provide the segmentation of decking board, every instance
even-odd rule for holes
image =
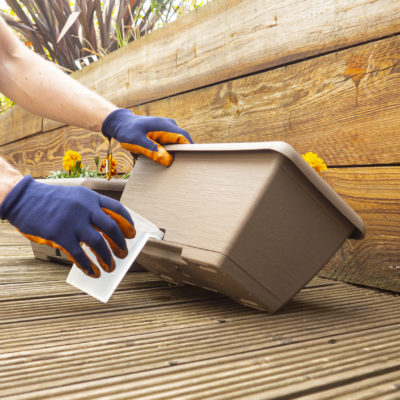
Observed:
[[[400,318],[398,314],[400,296],[316,277],[281,312],[271,315],[239,305],[223,296],[193,287],[174,287],[145,272],[132,272],[127,275],[109,303],[102,304],[64,283],[70,267],[33,260],[28,242],[12,234],[13,228],[7,223],[0,226],[0,398],[11,399],[205,399],[328,399],[396,397],[400,375]],[[6,245],[8,236],[13,245]]]

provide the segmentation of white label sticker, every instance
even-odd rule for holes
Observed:
[[[88,247],[83,244],[82,248],[94,264],[99,267],[102,275],[98,278],[93,278],[85,275],[74,263],[67,278],[66,282],[85,292],[103,302],[107,302],[139,254],[149,238],[162,240],[164,234],[152,223],[133,211],[128,209],[135,224],[136,234],[135,238],[126,240],[128,251],[128,255],[123,260],[114,256],[116,267],[114,271],[110,273],[106,272],[100,267],[94,254],[90,251]]]

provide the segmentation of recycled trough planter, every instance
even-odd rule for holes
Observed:
[[[166,233],[163,241],[149,240],[137,259],[139,264],[164,279],[177,284],[191,284],[222,293],[247,306],[274,312],[286,303],[316,275],[348,237],[362,238],[365,230],[363,221],[303,159],[291,146],[283,142],[263,142],[265,143],[184,145],[167,146],[176,159],[170,168],[164,168],[144,158],[139,159],[123,193],[121,202],[151,221]]]
[[[120,200],[123,191],[128,180],[120,179],[112,179],[108,181],[103,178],[62,178],[60,179],[36,179],[37,182],[54,185],[75,186],[83,186],[93,190],[101,194],[115,199]],[[63,252],[58,249],[53,248],[46,245],[42,245],[32,242],[31,245],[35,258],[47,261],[54,261],[63,263],[68,265],[72,265],[72,263]]]

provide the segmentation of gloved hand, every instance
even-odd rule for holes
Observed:
[[[130,215],[124,207],[118,201],[98,194],[88,188],[51,185],[36,182],[31,176],[27,175],[15,185],[0,205],[0,216],[2,220],[6,219],[18,229],[27,238],[39,244],[45,244],[61,250],[87,275],[93,277],[100,277],[100,269],[92,263],[81,248],[80,243],[85,243],[93,252],[102,268],[109,273],[115,269],[115,262],[103,238],[99,232],[103,233],[113,252],[118,258],[124,258],[128,253],[124,237],[133,238],[136,232]]]
[[[184,144],[194,143],[187,131],[182,129],[171,119],[159,117],[139,116],[135,115],[130,111],[126,109],[117,109],[110,113],[104,121],[102,125],[102,133],[108,138],[112,137],[119,141],[122,147],[135,154],[142,154],[156,162],[166,167],[170,165],[173,160],[173,156],[165,150],[162,145],[175,143]]]

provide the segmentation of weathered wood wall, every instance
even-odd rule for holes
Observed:
[[[396,0],[293,0],[214,0],[210,4],[73,74],[75,78],[122,107],[130,107],[135,113],[171,117],[191,133],[196,142],[225,142],[283,140],[291,144],[300,152],[315,151],[325,159],[329,167],[326,179],[366,221],[368,236],[361,242],[349,241],[324,270],[323,275],[384,288],[400,291],[400,143],[400,2]],[[0,154],[24,172],[40,177],[60,167],[63,153],[69,148],[81,151],[84,163],[93,163],[94,154],[105,155],[106,144],[101,135],[34,116],[16,107],[1,116]],[[114,152],[122,172],[131,169],[131,156],[115,144]]]

